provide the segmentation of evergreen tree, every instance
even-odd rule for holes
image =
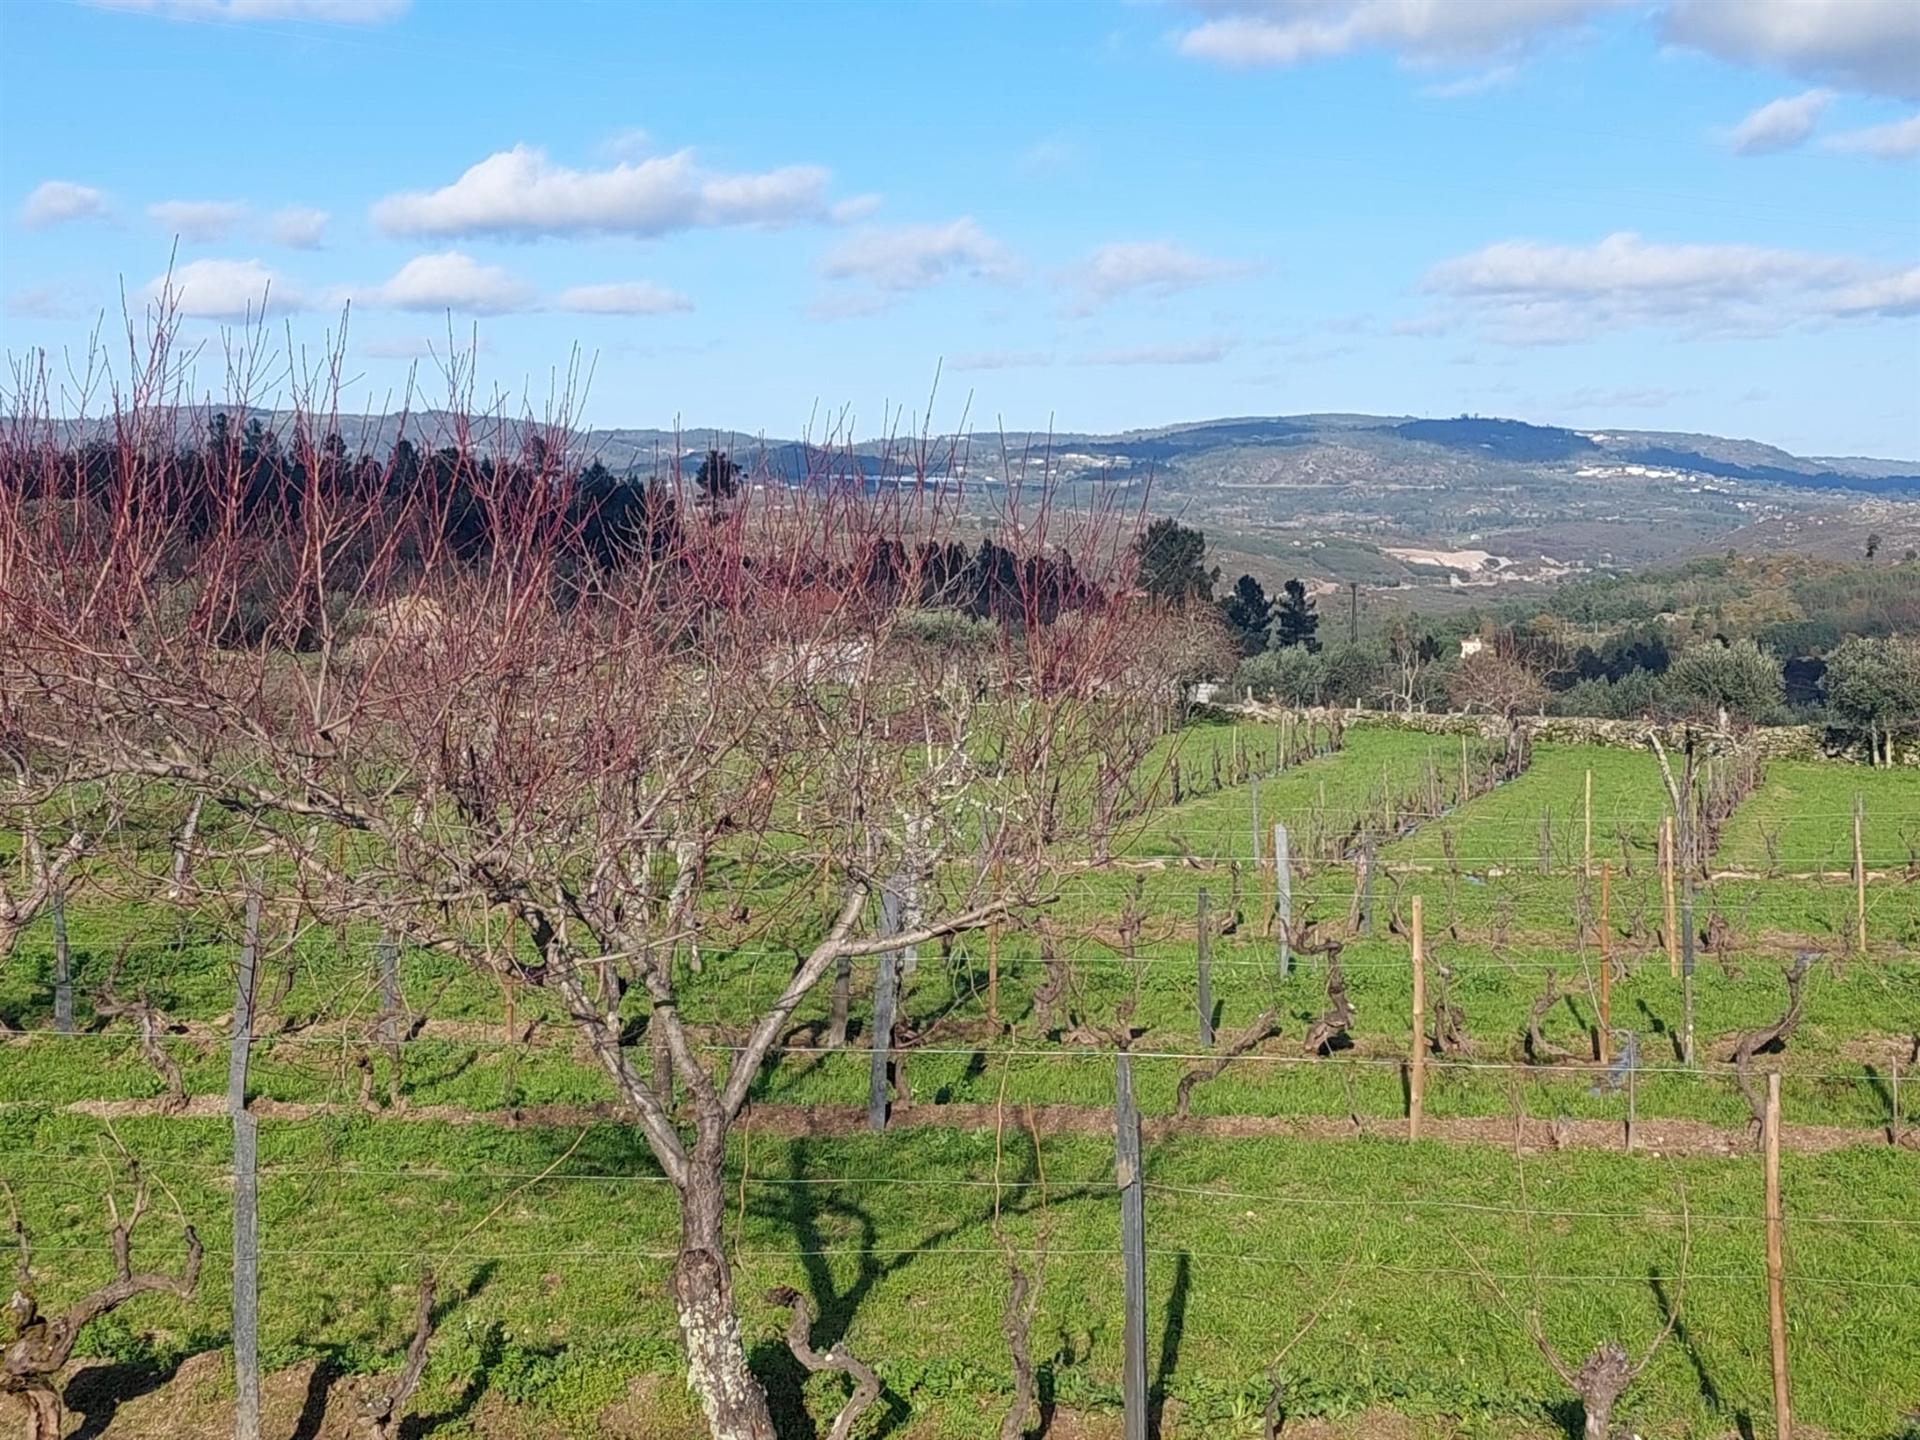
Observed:
[[[1227,597],[1220,602],[1223,617],[1241,654],[1247,658],[1267,650],[1269,629],[1273,618],[1273,602],[1255,577],[1243,574]]]
[[[1311,653],[1322,648],[1317,633],[1320,618],[1302,582],[1296,578],[1286,581],[1283,596],[1275,607],[1271,644],[1276,649],[1302,645]]]
[[[714,501],[730,498],[737,492],[739,469],[726,452],[710,448],[702,462],[695,480],[702,497]]]
[[[1210,601],[1219,570],[1204,567],[1206,540],[1203,532],[1166,517],[1152,520],[1145,533],[1136,538],[1135,549],[1138,559],[1138,584],[1151,597],[1177,605],[1193,600]]]

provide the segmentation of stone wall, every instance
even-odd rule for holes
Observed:
[[[1323,720],[1336,716],[1348,722],[1434,734],[1469,734],[1488,739],[1503,739],[1508,726],[1504,718],[1492,715],[1455,713],[1411,713],[1314,709],[1294,711],[1254,701],[1238,707],[1240,713],[1271,722],[1287,713]],[[1671,750],[1684,747],[1687,726],[1587,717],[1531,716],[1522,720],[1536,741],[1614,745],[1645,749],[1649,734],[1656,731]],[[1758,727],[1740,737],[1766,759],[1823,760],[1865,763],[1865,751],[1849,746],[1829,747],[1823,728],[1806,726]],[[1920,763],[1920,752],[1901,755],[1903,763]]]

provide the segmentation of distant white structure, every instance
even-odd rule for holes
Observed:
[[[1460,658],[1464,659],[1482,652],[1485,648],[1485,641],[1483,637],[1476,635],[1463,638],[1460,642]]]

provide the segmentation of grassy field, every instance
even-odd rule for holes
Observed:
[[[1388,1400],[1405,1415],[1469,1434],[1515,1419],[1550,1423],[1561,1393],[1475,1266],[1514,1304],[1539,1303],[1556,1343],[1576,1352],[1610,1336],[1645,1345],[1675,1294],[1684,1206],[1693,1233],[1684,1303],[1690,1342],[1663,1350],[1626,1409],[1667,1436],[1716,1436],[1768,1411],[1758,1162],[1691,1161],[1568,1152],[1517,1159],[1494,1150],[1469,1166],[1455,1147],[1382,1141],[1179,1140],[1154,1146],[1147,1166],[1155,1374],[1186,1426],[1253,1434],[1269,1358],[1353,1265],[1318,1326],[1288,1360],[1295,1414],[1346,1417]],[[388,1367],[406,1332],[413,1277],[431,1262],[456,1299],[436,1341],[422,1412],[451,1411],[476,1382],[586,1434],[636,1370],[671,1371],[675,1352],[661,1284],[674,1229],[649,1160],[626,1127],[517,1131],[349,1120],[263,1128],[265,1348],[272,1368],[322,1356],[347,1372]],[[920,1131],[852,1140],[752,1140],[733,1162],[747,1173],[735,1235],[745,1295],[785,1282],[814,1294],[824,1319],[816,1333],[874,1358],[894,1404],[931,1436],[977,1436],[1007,1388],[998,1327],[1006,1270],[991,1229],[994,1147],[992,1134]],[[1797,1388],[1803,1422],[1831,1435],[1887,1434],[1909,1395],[1920,1313],[1899,1290],[1858,1283],[1920,1272],[1920,1238],[1904,1193],[1910,1157],[1852,1151],[1787,1162]],[[1048,1256],[1035,1344],[1052,1398],[1074,1410],[1111,1410],[1118,1398],[1117,1241],[1109,1146],[1091,1139],[1044,1137],[1037,1155],[1021,1136],[1002,1160],[1004,1228],[1029,1263],[1044,1233]],[[28,1223],[66,1291],[101,1278],[99,1128],[69,1116],[15,1110],[5,1120],[9,1150],[43,1162],[13,1182]],[[222,1122],[123,1120],[116,1135],[162,1177],[216,1254],[228,1241]],[[217,1263],[197,1304],[160,1301],[89,1336],[96,1352],[158,1364],[222,1342],[226,1295]],[[748,1301],[750,1340],[788,1410],[804,1387],[824,1414],[831,1385],[801,1385],[778,1348],[779,1311]],[[160,1265],[177,1246],[177,1227],[157,1219],[140,1253]],[[1528,1230],[1506,1213],[1521,1195],[1536,1213]],[[525,1182],[559,1160],[554,1176],[530,1191]]]
[[[777,1341],[784,1319],[758,1297],[783,1282],[815,1297],[820,1348],[840,1337],[876,1364],[888,1390],[861,1435],[956,1440],[992,1431],[1010,1383],[999,1319],[1008,1276],[991,1218],[1026,1252],[1047,1236],[1046,1283],[1033,1339],[1046,1401],[1099,1435],[1118,1402],[1117,1218],[1109,1124],[1114,1026],[1131,1025],[1147,1145],[1152,1363],[1167,1435],[1257,1435],[1268,1361],[1309,1314],[1325,1311],[1288,1360],[1292,1412],[1365,1428],[1389,1414],[1412,1436],[1558,1436],[1578,1418],[1507,1307],[1536,1301],[1562,1350],[1652,1337],[1672,1299],[1684,1206],[1694,1231],[1683,1326],[1622,1405],[1641,1433],[1702,1440],[1770,1426],[1757,1155],[1728,1058],[1740,1032],[1780,1018],[1792,953],[1814,950],[1800,1029],[1765,1065],[1783,1071],[1796,1413],[1810,1434],[1888,1440],[1917,1400],[1909,1356],[1920,1351],[1920,1151],[1888,1147],[1894,1062],[1908,1067],[1920,1020],[1920,887],[1894,872],[1871,879],[1868,954],[1851,956],[1851,881],[1743,874],[1703,885],[1696,919],[1723,918],[1726,945],[1701,957],[1694,993],[1701,1067],[1677,1063],[1682,986],[1667,970],[1651,841],[1662,794],[1650,755],[1541,745],[1521,778],[1429,817],[1405,800],[1460,763],[1454,741],[1352,726],[1342,750],[1259,779],[1262,820],[1401,828],[1369,893],[1370,930],[1346,937],[1355,869],[1306,857],[1293,875],[1293,911],[1337,935],[1355,1017],[1343,1049],[1314,1059],[1300,1037],[1326,1004],[1324,959],[1302,956],[1280,975],[1270,872],[1252,865],[1248,787],[1232,786],[1136,819],[1114,865],[1063,867],[1044,926],[923,948],[908,995],[914,1108],[891,1134],[863,1134],[870,962],[856,969],[853,1051],[822,1052],[826,994],[807,999],[730,1155],[744,1320],[789,1434],[810,1436],[838,1404],[835,1381],[803,1377]],[[657,1376],[639,1433],[693,1435],[663,1286],[676,1226],[669,1194],[602,1077],[537,988],[515,994],[513,1039],[497,982],[430,951],[402,955],[405,995],[426,1023],[403,1048],[399,1111],[388,1108],[389,1059],[375,1051],[366,1102],[358,1060],[375,1007],[372,934],[284,933],[276,920],[267,961],[280,1022],[255,1045],[251,1088],[262,1117],[266,1361],[354,1377],[396,1366],[422,1265],[435,1265],[449,1299],[420,1398],[421,1433],[520,1437],[608,1433],[637,1376]],[[158,1384],[185,1358],[225,1346],[228,1124],[218,1116],[236,935],[231,916],[149,911],[82,889],[68,917],[83,1034],[49,1035],[51,951],[44,921],[1,973],[0,1084],[0,1173],[15,1194],[52,1301],[99,1280],[107,1263],[101,1196],[133,1154],[166,1190],[138,1245],[142,1263],[169,1264],[183,1213],[207,1238],[210,1262],[196,1303],[146,1299],[86,1332],[83,1350]],[[1750,872],[1763,814],[1798,817],[1810,856],[1851,834],[1850,787],[1869,785],[1870,861],[1920,820],[1907,783],[1844,768],[1776,766],[1727,828],[1716,866]],[[683,1006],[716,1056],[786,974],[809,915],[746,897],[769,918],[716,925]],[[1430,1003],[1442,977],[1465,1022],[1465,1050],[1429,1066],[1430,1140],[1404,1143],[1411,978],[1406,931],[1415,894],[1425,906]],[[1586,774],[1594,775],[1595,850],[1616,860],[1609,931],[1615,1049],[1634,1034],[1639,1152],[1621,1153],[1629,1096],[1593,1060],[1600,955],[1592,885],[1579,874],[1580,810]],[[1271,1011],[1279,1032],[1193,1092],[1191,1125],[1169,1124],[1180,1076],[1199,1065],[1197,916],[1207,893],[1211,994],[1222,1036]],[[122,995],[144,989],[176,1025],[163,1042],[203,1107],[155,1114],[163,1086],[126,1022],[96,1023],[90,991],[116,963]],[[1524,1032],[1551,967],[1561,989],[1540,1030],[1568,1059],[1529,1064]],[[1181,737],[1183,757],[1232,738],[1223,726]],[[1003,1094],[1009,1118],[996,1193],[993,1114]],[[1035,994],[1050,976],[1065,982],[1043,1027]],[[1011,1117],[1038,1106],[1039,1156]],[[991,947],[1001,1027],[986,1016]]]
[[[1888,772],[1816,762],[1776,761],[1767,766],[1764,782],[1742,807],[1724,833],[1717,858],[1719,864],[1763,870],[1773,864],[1784,870],[1846,871],[1852,864],[1852,814],[1856,795],[1862,803],[1862,854],[1869,869],[1904,869],[1920,863],[1920,772],[1910,767]]]
[[[1443,835],[1450,836],[1456,861],[1465,869],[1537,867],[1543,855],[1560,868],[1578,865],[1584,849],[1586,776],[1592,775],[1592,841],[1595,860],[1631,853],[1652,856],[1659,824],[1669,805],[1657,762],[1652,752],[1600,746],[1538,744],[1528,770],[1516,780],[1427,825],[1384,851],[1386,859],[1440,863],[1446,859]]]
[[[1271,823],[1284,822],[1294,838],[1294,851],[1303,858],[1319,853],[1314,836],[1336,837],[1369,820],[1383,827],[1418,821],[1423,802],[1414,799],[1432,772],[1451,795],[1461,763],[1461,747],[1455,739],[1394,730],[1350,727],[1340,750],[1257,780],[1262,830],[1260,854],[1269,854]],[[1116,851],[1125,858],[1190,856],[1213,860],[1253,859],[1251,787],[1240,784],[1154,813]],[[1468,763],[1477,784],[1485,776],[1494,748],[1477,740],[1468,746]],[[1204,729],[1182,751],[1186,765],[1205,767],[1211,753],[1210,737]],[[1262,743],[1271,727],[1244,727],[1261,733]]]

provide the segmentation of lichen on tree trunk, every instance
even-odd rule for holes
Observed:
[[[765,1392],[750,1372],[734,1306],[731,1275],[722,1242],[725,1202],[720,1159],[703,1148],[690,1158],[687,1185],[682,1198],[683,1219],[681,1252],[673,1274],[673,1295],[688,1366],[688,1383],[699,1399],[714,1440],[776,1440]]]

